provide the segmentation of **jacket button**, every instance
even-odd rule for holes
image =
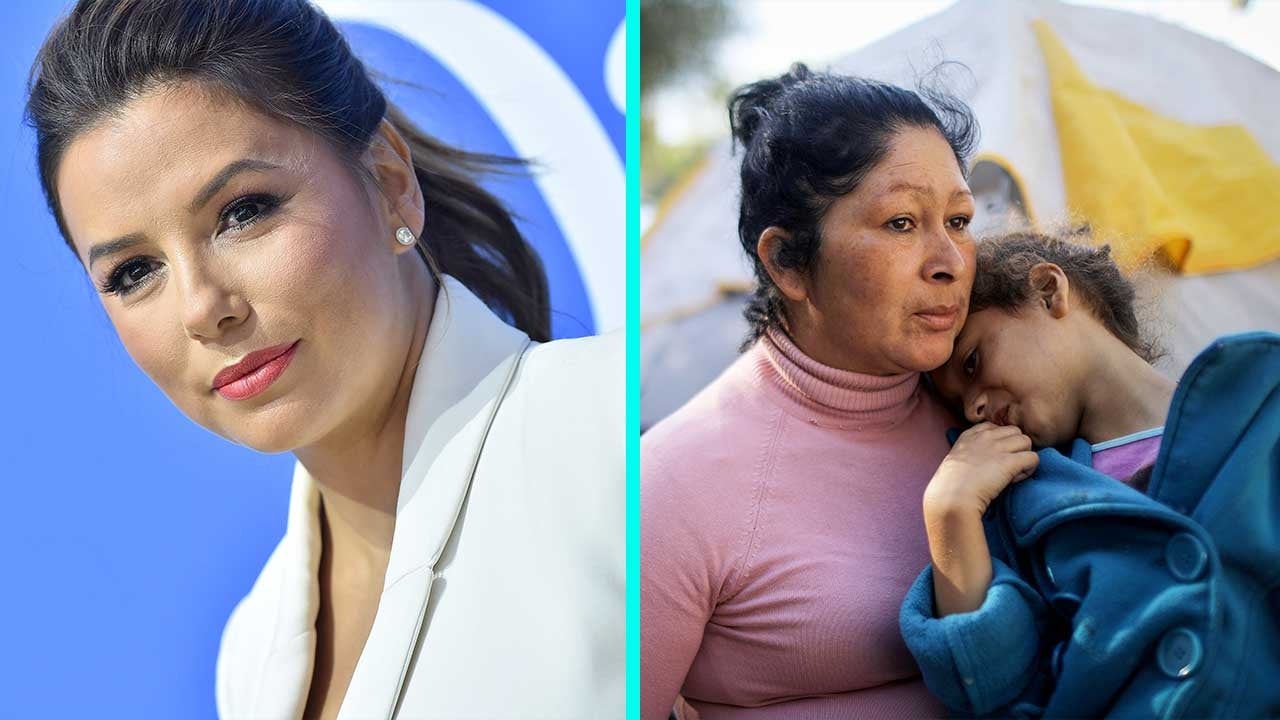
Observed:
[[[1178,533],[1169,540],[1166,547],[1165,559],[1170,572],[1176,579],[1185,582],[1191,582],[1200,577],[1208,563],[1208,554],[1203,544],[1195,536],[1188,533]]]
[[[1201,661],[1203,654],[1202,644],[1196,634],[1185,628],[1176,628],[1166,633],[1161,639],[1157,648],[1156,658],[1159,669],[1168,676],[1175,679],[1185,678],[1196,671]]]
[[[1066,641],[1056,643],[1052,651],[1050,665],[1054,679],[1062,676],[1062,657],[1067,645]]]
[[[1060,616],[1072,619],[1082,604],[1080,597],[1072,593],[1066,592],[1061,592],[1053,595],[1050,599],[1050,605]]]

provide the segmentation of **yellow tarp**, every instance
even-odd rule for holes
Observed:
[[[1244,127],[1237,125],[1198,126],[1168,118],[1088,81],[1048,24],[1037,20],[1035,30],[1048,70],[1053,111],[1059,140],[1068,207],[1074,219],[1089,222],[1096,238],[1110,242],[1119,263],[1128,268],[1161,248],[1175,267],[1186,273],[1208,273],[1249,267],[1280,257],[1280,168]]]

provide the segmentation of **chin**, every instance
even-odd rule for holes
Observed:
[[[1030,437],[1035,448],[1060,448],[1065,444],[1069,443],[1074,439],[1074,435],[1069,432],[1063,432],[1056,429],[1045,430],[1038,428],[1030,428],[1020,427],[1023,433]]]
[[[952,354],[954,346],[954,338],[948,336],[944,339],[923,339],[906,348],[904,352],[900,354],[897,364],[905,369],[910,371],[926,373],[934,371],[946,364]]]
[[[263,454],[277,454],[292,451],[297,447],[297,443],[291,442],[284,438],[277,435],[276,437],[266,438],[255,438],[251,440],[239,440],[238,444]]]
[[[276,454],[294,450],[303,444],[298,423],[282,416],[278,413],[270,413],[247,421],[225,421],[214,424],[199,423],[208,430],[231,442],[264,454]]]

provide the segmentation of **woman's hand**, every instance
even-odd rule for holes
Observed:
[[[927,516],[931,508],[936,512],[957,513],[975,513],[979,519],[995,497],[1009,485],[1031,476],[1038,464],[1038,455],[1032,451],[1032,440],[1013,425],[999,426],[985,421],[963,432],[935,473],[925,491],[925,508]]]
[[[938,617],[975,610],[981,606],[992,577],[991,559],[982,526],[982,517],[992,500],[1011,483],[1027,478],[1038,466],[1038,457],[1031,449],[1031,440],[1016,427],[982,423],[964,431],[933,476],[924,494],[924,514],[933,567],[935,611]]]

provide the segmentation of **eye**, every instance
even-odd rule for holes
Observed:
[[[957,216],[950,219],[948,222],[951,228],[955,230],[964,230],[971,224],[971,218],[967,216]]]
[[[908,217],[898,217],[889,221],[885,225],[896,232],[907,232],[914,228],[914,221]]]
[[[978,363],[978,352],[975,347],[965,358],[962,367],[962,371],[965,377],[971,377],[975,374]]]
[[[280,200],[275,196],[263,194],[256,194],[241,197],[228,204],[221,213],[219,227],[231,230],[243,230],[272,212],[280,204]]]
[[[100,288],[100,292],[124,296],[128,296],[153,280],[156,274],[157,268],[156,264],[153,260],[142,258],[129,258],[113,268]]]

